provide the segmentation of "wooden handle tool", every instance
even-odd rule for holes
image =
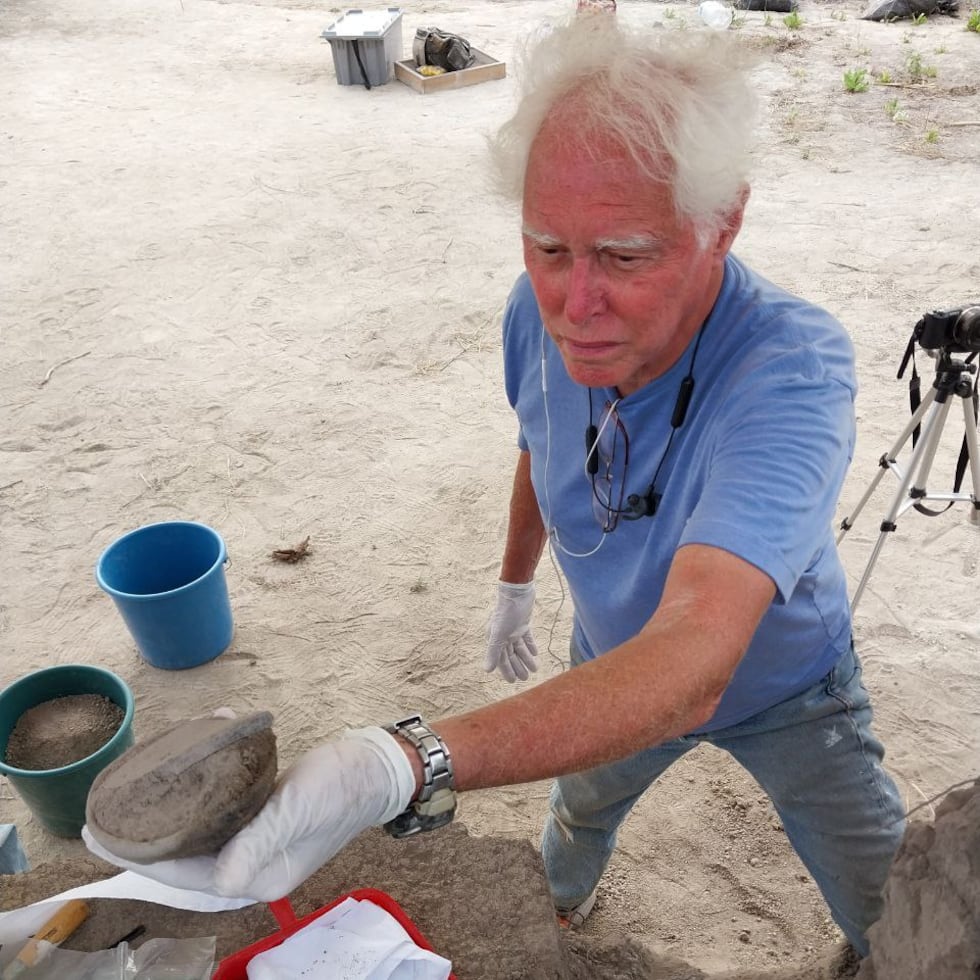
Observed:
[[[3,980],[14,980],[22,973],[36,964],[44,956],[45,948],[40,946],[41,941],[58,946],[76,931],[89,915],[88,905],[82,900],[74,899],[68,901],[37,930],[6,969],[3,974]]]

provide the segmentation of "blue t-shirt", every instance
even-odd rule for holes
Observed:
[[[851,342],[841,325],[827,312],[785,292],[728,255],[721,292],[703,328],[694,370],[695,386],[683,426],[677,430],[656,482],[661,501],[654,517],[624,521],[605,536],[593,511],[593,487],[585,466],[590,391],[569,378],[560,354],[544,331],[530,281],[524,274],[513,288],[504,317],[505,391],[520,420],[519,446],[530,451],[532,482],[546,528],[561,543],[552,550],[567,580],[575,609],[574,637],[586,659],[595,658],[637,634],[657,609],[672,558],[679,547],[696,542],[727,550],[762,570],[773,580],[777,591],[705,732],[732,725],[802,691],[826,674],[850,645],[851,626],[845,576],[834,543],[832,524],[837,498],[853,451],[855,378]],[[667,372],[618,402],[617,410],[630,440],[625,493],[645,494],[667,443],[679,386],[690,365],[694,341]],[[606,404],[618,397],[615,389],[593,389],[593,422],[598,426]]]

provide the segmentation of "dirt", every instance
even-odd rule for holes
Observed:
[[[538,852],[524,841],[472,836],[460,825],[399,842],[376,830],[363,835],[291,895],[296,914],[306,914],[357,888],[372,887],[386,892],[398,902],[438,953],[450,958],[460,980],[725,980],[925,980],[973,980],[980,962],[980,783],[949,795],[936,809],[935,820],[911,823],[886,888],[886,912],[871,932],[872,957],[860,964],[850,948],[829,949],[796,966],[773,970],[763,954],[757,967],[724,973],[707,973],[677,957],[649,947],[623,932],[594,931],[588,923],[581,932],[569,933],[558,929]],[[221,913],[189,912],[137,901],[92,899],[90,917],[64,946],[79,950],[101,950],[138,925],[147,928],[138,944],[150,938],[215,936],[218,960],[276,931],[275,923],[265,904]],[[9,878],[0,901],[0,909],[14,908],[73,886],[105,877],[115,869],[89,858],[66,865],[49,865]]]
[[[915,822],[908,828],[885,889],[885,912],[869,932],[873,952],[858,974],[859,980],[915,980],[929,979],[972,980],[980,976],[980,782],[952,793],[936,806],[935,822]]]
[[[124,710],[106,696],[95,694],[80,694],[51,699],[25,711],[18,720],[8,740],[4,762],[8,765],[23,770],[40,771],[60,768],[90,756],[109,741],[118,730],[125,716]]]
[[[90,831],[106,848],[124,858],[141,862],[171,859],[215,852],[253,817],[272,793],[277,769],[276,739],[271,729],[272,715],[261,711],[245,718],[200,718],[186,721],[135,746],[99,774],[92,786],[85,811]]]
[[[452,959],[454,972],[462,980],[701,980],[709,975],[675,957],[650,950],[622,933],[612,936],[566,933],[558,928],[538,852],[525,842],[470,836],[461,825],[455,825],[441,832],[397,842],[377,830],[366,833],[291,895],[294,910],[300,917],[355,889],[366,887],[381,889],[397,901],[438,953]],[[153,938],[215,936],[218,961],[278,929],[265,904],[221,913],[190,912],[138,901],[90,899],[90,917],[65,944],[65,948],[87,951],[103,949],[139,925],[147,928],[135,945]],[[0,908],[12,908],[64,888],[104,878],[115,870],[92,858],[67,865],[48,865],[14,878],[0,901]],[[821,980],[839,975],[817,969],[784,980]],[[734,976],[729,980],[758,980],[758,972]]]

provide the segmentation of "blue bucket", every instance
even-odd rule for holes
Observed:
[[[141,527],[119,538],[102,553],[95,572],[99,586],[112,597],[144,659],[153,666],[165,669],[183,669],[198,666],[219,656],[232,643],[233,621],[224,572],[227,551],[220,535],[208,526],[192,522],[165,522]]]

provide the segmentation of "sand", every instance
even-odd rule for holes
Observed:
[[[91,755],[108,742],[120,727],[125,715],[124,710],[105,696],[93,694],[64,696],[47,701],[25,711],[16,722],[7,742],[4,761],[7,765],[24,770],[51,770],[71,764]]]
[[[95,839],[115,855],[142,863],[215,853],[257,814],[273,790],[277,771],[276,741],[269,712],[258,712],[243,718],[200,718],[181,721],[175,726],[141,741],[99,773],[88,792],[86,822]]]
[[[569,932],[559,930],[548,895],[540,855],[526,842],[491,837],[473,838],[458,824],[442,832],[397,842],[377,831],[368,832],[306,882],[292,896],[293,909],[301,916],[369,882],[395,899],[436,950],[452,960],[456,976],[473,980],[760,980],[885,980],[921,980],[926,977],[966,980],[974,975],[980,952],[980,883],[975,857],[980,851],[980,783],[950,795],[937,808],[935,821],[917,819],[908,830],[887,887],[885,914],[872,931],[872,956],[860,963],[848,947],[810,957],[807,963],[773,969],[757,968],[710,974],[677,957],[647,947],[623,933]],[[218,961],[277,930],[265,905],[215,914],[195,913],[134,901],[91,899],[89,917],[64,947],[84,951],[104,949],[134,928],[146,928],[138,943],[157,938],[215,936]],[[84,860],[47,866],[12,878],[0,902],[0,910],[46,897],[59,888],[103,877],[112,870],[100,862]]]
[[[0,212],[3,272],[0,465],[1,684],[50,663],[91,662],[119,672],[136,693],[135,735],[220,707],[273,711],[282,765],[340,730],[420,712],[432,719],[508,695],[513,689],[482,672],[483,642],[503,544],[517,430],[502,389],[499,331],[502,305],[521,264],[516,210],[490,196],[483,180],[484,134],[507,116],[514,78],[423,96],[396,82],[370,91],[336,84],[329,45],[317,37],[340,10],[300,1],[150,0],[136,9],[121,0],[13,0],[0,13]],[[769,278],[826,306],[846,324],[855,342],[860,387],[857,453],[841,499],[840,518],[852,512],[908,419],[907,384],[894,376],[911,329],[924,312],[977,299],[978,36],[964,30],[965,17],[882,24],[860,21],[861,2],[801,2],[802,28],[789,30],[779,15],[745,12],[736,29],[763,57],[755,76],[763,108],[756,177],[736,253]],[[626,822],[587,931],[598,942],[617,935],[702,971],[792,969],[833,954],[840,937],[759,787],[727,758],[703,747],[672,769]],[[892,770],[910,807],[976,772],[980,702],[977,532],[961,503],[937,519],[906,511],[884,547],[856,614],[855,634]],[[192,672],[164,672],[145,665],[92,570],[102,549],[131,528],[160,519],[200,519],[226,538],[236,634],[229,652]],[[573,0],[415,0],[402,4],[404,50],[418,25],[452,30],[510,64],[516,41],[570,9]],[[547,804],[547,783],[466,795],[459,816],[474,839],[536,845]],[[536,631],[544,662],[535,683],[564,669],[570,606],[547,556],[540,567]],[[841,546],[851,585],[856,587],[899,483],[888,473]],[[0,820],[17,822],[32,862],[82,861],[83,845],[47,836],[9,789],[0,789]],[[653,31],[697,29],[694,4],[621,0],[619,17]],[[963,420],[953,413],[929,490],[949,491]],[[846,93],[842,73],[865,68],[869,90]],[[292,564],[270,556],[309,538],[308,554]]]

